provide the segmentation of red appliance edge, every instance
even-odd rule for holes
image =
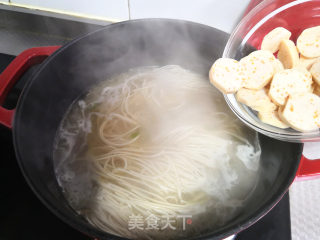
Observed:
[[[42,62],[49,56],[61,46],[50,46],[48,47],[41,47],[31,48],[24,51],[17,56],[0,75],[0,124],[1,124],[11,129],[14,115],[15,109],[5,109],[2,105],[7,95],[10,91],[14,85],[27,70],[31,67]]]

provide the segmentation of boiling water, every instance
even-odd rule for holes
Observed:
[[[113,234],[130,238],[147,239],[161,239],[184,238],[188,236],[194,236],[212,231],[236,216],[247,201],[257,182],[260,156],[260,148],[256,133],[250,131],[240,123],[228,109],[221,94],[210,85],[207,78],[176,66],[166,66],[135,69],[103,82],[94,88],[84,97],[74,102],[65,116],[57,135],[54,156],[56,176],[70,205],[93,225],[100,229]]]

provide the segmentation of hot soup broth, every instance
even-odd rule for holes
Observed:
[[[177,66],[170,66],[160,67],[148,67],[131,70],[125,73],[102,82],[96,86],[83,98],[74,102],[66,114],[57,134],[54,155],[56,177],[70,205],[93,225],[102,230],[120,236],[137,239],[162,239],[183,238],[209,232],[214,227],[220,226],[236,216],[254,191],[257,182],[260,157],[260,147],[257,134],[243,126],[229,110],[225,103],[222,95],[209,83],[208,78]]]

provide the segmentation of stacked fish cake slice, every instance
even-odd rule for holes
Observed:
[[[280,128],[292,128],[298,131],[305,132],[318,130],[320,127],[320,26],[305,29],[301,34],[297,40],[297,46],[290,40],[291,34],[287,29],[280,27],[274,29],[265,36],[261,44],[261,50],[254,51],[239,61],[227,58],[220,58],[214,63],[209,72],[210,82],[220,90],[223,94],[236,94],[237,101],[241,102],[257,112],[260,120],[265,123]],[[273,55],[277,52],[277,58]]]

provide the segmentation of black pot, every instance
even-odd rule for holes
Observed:
[[[207,75],[210,68],[215,59],[220,58],[228,35],[218,30],[204,25],[185,21],[158,19],[145,19],[147,20],[128,21],[110,25],[102,29],[79,38],[62,47],[46,59],[36,73],[30,78],[23,91],[18,103],[13,120],[13,125],[11,122],[14,111],[10,111],[0,108],[0,123],[13,128],[14,143],[18,162],[27,181],[35,193],[52,212],[67,223],[82,232],[98,239],[122,239],[96,229],[72,209],[64,197],[55,177],[52,158],[54,138],[63,116],[72,102],[95,84],[115,74],[125,72],[130,68],[149,65],[161,65],[176,64],[188,69]],[[214,229],[208,235],[199,237],[199,239],[220,239],[234,234],[248,227],[268,212],[281,198],[285,194],[296,175],[300,161],[302,149],[302,145],[275,140],[259,135],[262,148],[260,178],[252,199],[245,207],[241,214],[225,225]],[[25,70],[27,66],[41,61],[57,47],[33,49],[29,50],[17,58],[2,75],[3,80],[0,89],[0,99],[3,100],[9,89],[18,78]]]

